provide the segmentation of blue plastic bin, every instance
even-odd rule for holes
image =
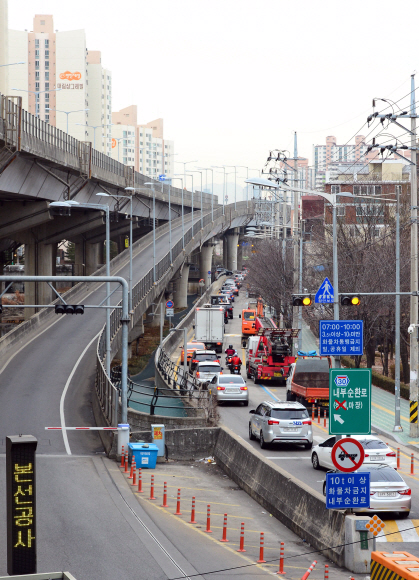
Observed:
[[[134,455],[136,463],[136,467],[155,469],[156,465],[158,449],[157,445],[145,443],[129,443],[129,461],[132,462],[132,456]]]

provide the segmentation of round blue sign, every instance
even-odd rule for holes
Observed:
[[[166,308],[170,308],[169,309],[174,307],[174,305],[173,301],[170,300],[166,302]]]

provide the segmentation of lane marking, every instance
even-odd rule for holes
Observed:
[[[376,403],[372,402],[371,405],[393,416],[394,418],[394,411],[390,411],[390,410]],[[401,415],[401,419],[402,419],[409,423],[410,419],[406,417],[402,416]]]
[[[392,533],[392,536],[387,539],[387,536],[377,536],[377,541],[384,542],[390,541],[393,542],[402,542],[403,540],[397,524],[393,519],[389,521],[385,521],[385,527],[381,534],[384,532],[385,534]]]
[[[265,455],[265,459],[275,460],[292,459],[302,459],[311,460],[311,457],[299,456],[280,456],[266,457]]]
[[[273,394],[268,388],[260,384],[255,385],[258,386],[262,388],[271,398],[278,402],[281,400]]]
[[[62,431],[63,439],[66,451],[68,455],[71,455],[71,452],[68,440],[64,413],[64,403],[66,394],[72,379],[82,359],[87,351],[91,345],[98,337],[102,331],[101,329],[90,341],[81,354],[77,360],[67,380],[63,391],[60,400],[60,419]]]

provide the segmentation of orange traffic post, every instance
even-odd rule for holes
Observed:
[[[163,500],[163,503],[161,507],[169,507],[167,503],[167,482],[164,482]]]
[[[178,489],[177,496],[176,510],[175,515],[182,515],[182,513],[180,511],[180,503],[181,491],[182,490]]]
[[[317,561],[313,561],[313,562],[306,572],[301,578],[301,580],[306,580],[316,565],[317,563]]]
[[[329,565],[325,564],[324,576],[324,580],[329,580]]]
[[[279,571],[278,569],[277,575],[281,575],[285,574],[284,567],[284,542],[281,542],[280,545],[280,552]]]
[[[128,449],[125,453],[125,462],[124,473],[128,473]]]
[[[320,424],[321,414],[321,410],[319,405],[318,410],[318,424]]]
[[[155,500],[156,499],[154,495],[154,475],[151,475],[151,482],[150,491],[150,495],[149,499],[151,500]]]
[[[124,447],[122,444],[121,458],[121,462],[120,467],[123,468],[124,466],[124,458],[125,460],[124,451]]]
[[[134,455],[132,456],[130,472],[128,479],[133,479],[133,475],[135,468],[135,459]]]
[[[411,469],[410,474],[413,475],[414,473],[414,455],[412,452],[411,457]]]
[[[326,407],[324,410],[324,427],[326,427]]]
[[[262,531],[260,534],[260,546],[259,561],[258,559],[257,563],[264,563],[267,561],[265,560],[264,559],[264,534]]]
[[[195,519],[195,498],[193,495],[192,500],[191,514],[191,518],[189,522],[189,523],[194,524],[198,523],[197,522]]]
[[[400,469],[400,448],[397,448],[397,469]]]
[[[222,539],[219,541],[224,542],[229,542],[229,540],[227,538],[227,514],[224,514],[223,529]]]
[[[240,546],[238,550],[236,551],[240,552],[244,552],[246,551],[244,548],[244,527],[245,525],[242,521],[241,525],[240,538]]]
[[[212,532],[210,528],[210,504],[208,504],[207,507],[207,513],[206,528],[204,531],[207,533],[212,533]]]
[[[135,457],[133,457],[133,462],[134,466],[133,471],[132,486],[136,486],[137,480],[137,473],[136,466]]]
[[[141,466],[138,471],[138,491],[139,493],[143,493],[142,484],[142,471]]]
[[[313,403],[312,405],[312,420],[314,423],[315,415],[315,407]]]

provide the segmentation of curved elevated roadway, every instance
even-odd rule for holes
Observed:
[[[97,337],[103,326],[105,317],[104,310],[87,309],[83,316],[58,316],[47,320],[11,350],[0,352],[0,489],[5,497],[5,436],[22,433],[34,435],[39,440],[37,453],[38,509],[38,571],[69,570],[78,578],[100,579],[129,578],[139,576],[150,578],[183,577],[185,570],[190,574],[196,573],[195,565],[199,569],[201,555],[199,548],[191,548],[188,556],[181,553],[182,545],[174,530],[172,537],[166,537],[126,493],[125,486],[119,486],[115,463],[105,458],[99,436],[94,432],[68,432],[68,448],[60,432],[45,431],[45,426],[94,426],[91,400],[94,395],[93,386]],[[153,266],[153,249],[150,243],[133,261],[134,284]],[[5,501],[0,503],[0,521],[5,523],[0,528],[0,574],[6,574]],[[241,226],[247,218],[247,212],[230,222],[227,210],[225,221],[216,221],[208,239],[224,229]],[[105,296],[105,285],[95,290],[88,290],[84,304],[98,304]],[[156,240],[156,257],[158,262],[168,251],[168,232]],[[173,224],[172,245],[182,238],[182,226]],[[113,275],[128,276],[128,255],[127,260]],[[121,299],[118,292],[111,297],[114,304]],[[187,215],[186,227],[190,227],[191,218]]]

